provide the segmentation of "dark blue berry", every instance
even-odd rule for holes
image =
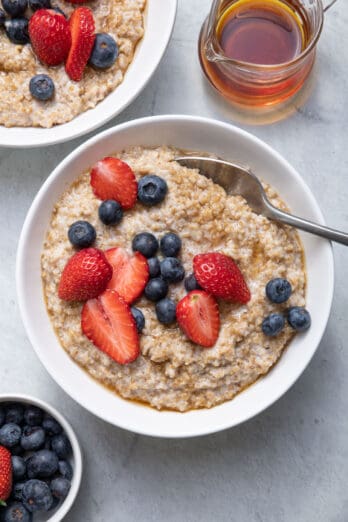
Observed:
[[[64,500],[67,496],[69,492],[71,485],[70,481],[68,479],[61,477],[59,477],[52,480],[50,486],[51,491],[53,496],[61,500]]]
[[[4,10],[12,17],[17,17],[23,14],[26,10],[28,5],[28,1],[26,0],[2,0],[2,5]]]
[[[310,328],[311,324],[311,317],[309,313],[305,308],[301,307],[291,307],[288,311],[287,316],[288,322],[292,328],[298,331],[304,331]]]
[[[67,436],[63,433],[62,433],[52,437],[51,443],[51,447],[52,451],[54,451],[59,458],[64,458],[62,459],[69,457],[72,451],[71,444]]]
[[[66,18],[68,18],[67,14],[59,7],[57,6],[53,6],[53,10],[62,15]]]
[[[182,242],[179,236],[173,233],[167,233],[161,238],[160,243],[160,247],[162,252],[164,256],[169,257],[176,257],[179,253],[181,249],[182,245]]]
[[[25,409],[24,416],[24,420],[27,426],[37,426],[41,425],[43,417],[43,411],[39,408],[35,406],[29,406]]]
[[[33,12],[39,9],[50,9],[51,7],[51,0],[29,0],[29,6]]]
[[[15,18],[5,21],[5,30],[6,34],[10,41],[16,44],[24,45],[30,42],[28,31],[28,19],[22,17],[18,17],[20,18]]]
[[[185,288],[187,291],[188,292],[201,289],[201,288],[194,274],[192,273],[186,278],[185,279],[184,284]]]
[[[54,82],[48,75],[44,74],[38,74],[31,78],[29,84],[29,90],[33,97],[41,101],[46,101],[52,98],[54,94],[55,88]]]
[[[152,257],[148,259],[149,275],[151,279],[160,275],[160,262],[158,258],[156,257]]]
[[[27,473],[29,478],[44,478],[51,477],[58,469],[58,457],[54,452],[49,450],[45,449],[38,451],[28,458],[27,463]]]
[[[284,327],[285,323],[285,320],[283,315],[278,313],[272,313],[263,320],[262,325],[262,330],[265,335],[271,337],[275,336],[281,332]]]
[[[45,430],[48,435],[53,436],[51,435],[56,435],[62,432],[63,431],[61,426],[53,417],[48,414],[44,414],[44,419],[42,423],[42,426]]]
[[[94,45],[89,59],[89,65],[90,65],[98,69],[105,69],[111,67],[115,62],[117,58],[119,53],[119,49],[117,44],[113,37],[106,33],[97,33],[95,39]]]
[[[159,246],[158,241],[153,234],[146,232],[137,234],[133,239],[132,244],[133,251],[137,251],[144,255],[145,257],[150,258],[154,256],[157,251]]]
[[[145,319],[143,314],[141,310],[135,307],[132,307],[131,310],[132,315],[136,323],[136,325],[138,333],[141,333],[145,326]]]
[[[48,485],[43,481],[34,479],[26,482],[22,490],[22,501],[24,506],[27,510],[31,512],[42,511],[48,511],[51,507],[53,500],[52,494]]]
[[[69,480],[71,480],[73,476],[73,471],[72,467],[69,462],[64,460],[60,460],[59,463],[58,470],[61,476]]]
[[[13,477],[15,481],[20,480],[24,478],[26,474],[26,463],[24,459],[22,457],[18,456],[14,456],[12,455],[11,459],[12,461]]]
[[[95,229],[89,222],[80,220],[73,223],[70,227],[68,231],[68,236],[69,240],[73,246],[80,248],[86,248],[91,246],[95,242],[96,238],[96,233]]]
[[[105,200],[100,204],[98,213],[101,221],[106,225],[116,225],[122,220],[123,216],[123,210],[121,206],[117,201],[113,200]]]
[[[16,501],[6,508],[3,514],[3,518],[1,520],[4,522],[32,522],[32,514],[24,507],[22,503]]]
[[[145,288],[144,292],[146,297],[151,301],[156,302],[162,299],[167,295],[168,289],[168,283],[159,277],[157,278],[150,279]]]
[[[14,500],[16,500],[20,501],[22,498],[22,490],[25,483],[26,482],[16,482],[13,486],[11,496]]]
[[[174,322],[176,318],[176,304],[173,300],[168,298],[165,298],[156,303],[155,309],[157,317],[160,322],[164,324],[170,324]]]
[[[27,451],[31,451],[36,450],[40,448],[44,445],[45,441],[45,437],[46,435],[45,431],[42,427],[38,426],[25,426],[22,433],[21,440],[21,446]]]
[[[17,403],[11,403],[13,404],[9,404],[6,408],[6,423],[12,423],[20,425],[22,423],[24,416],[24,409],[22,405]]]
[[[145,175],[138,183],[138,198],[144,205],[151,206],[158,204],[163,201],[168,191],[168,187],[166,181],[158,176],[154,175]]]
[[[6,14],[4,10],[0,9],[0,26],[3,26],[6,20]]]
[[[8,448],[15,446],[19,443],[21,436],[21,428],[17,425],[13,423],[9,423],[3,425],[0,429],[0,444]]]
[[[0,428],[5,422],[5,409],[2,407],[0,407]]]
[[[161,276],[164,280],[170,283],[176,283],[181,281],[184,279],[185,273],[184,269],[181,263],[177,258],[173,257],[168,257],[163,259],[160,264]]]
[[[266,295],[270,301],[278,304],[282,303],[288,300],[291,294],[292,290],[291,284],[287,280],[283,278],[275,278],[268,282],[266,286]]]

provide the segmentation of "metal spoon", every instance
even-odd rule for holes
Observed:
[[[250,206],[257,214],[261,214],[272,220],[288,225],[342,244],[348,246],[348,234],[340,231],[323,226],[285,212],[273,206],[268,199],[260,181],[250,170],[220,159],[196,156],[184,156],[175,158],[176,161],[185,167],[199,169],[200,173],[224,188],[227,194],[240,195],[244,197]]]

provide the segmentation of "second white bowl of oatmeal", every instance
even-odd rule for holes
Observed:
[[[54,379],[74,400],[97,416],[114,425],[142,434],[168,438],[197,436],[212,433],[235,426],[251,418],[271,405],[287,391],[303,372],[317,349],[327,324],[332,302],[334,279],[334,270],[331,244],[325,240],[305,233],[301,233],[306,258],[307,278],[307,306],[312,316],[312,325],[309,331],[295,337],[273,369],[265,376],[233,399],[211,409],[194,410],[184,413],[161,411],[122,399],[95,381],[83,370],[71,360],[59,343],[48,317],[42,291],[40,257],[45,236],[53,207],[59,197],[75,178],[102,157],[135,145],[149,146],[168,145],[181,149],[204,151],[250,167],[260,177],[274,187],[294,213],[323,224],[324,220],[319,207],[311,191],[294,168],[273,149],[252,135],[234,126],[205,118],[185,116],[158,116],[131,121],[108,130],[92,138],[69,155],[50,175],[38,193],[29,211],[24,224],[18,246],[16,274],[19,307],[28,336],[40,360]]]

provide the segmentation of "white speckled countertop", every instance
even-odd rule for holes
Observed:
[[[240,427],[212,436],[197,439],[176,441],[160,440],[134,435],[100,421],[79,407],[53,382],[36,357],[24,332],[16,302],[14,272],[17,241],[25,215],[35,194],[52,169],[81,142],[82,138],[66,144],[35,150],[0,150],[0,217],[2,246],[0,256],[0,312],[1,335],[0,392],[26,392],[48,400],[65,414],[77,430],[85,454],[85,470],[81,492],[66,522],[132,522],[137,520],[156,522],[164,519],[168,522],[342,522],[348,521],[348,359],[346,346],[348,298],[348,249],[335,245],[336,283],[332,313],[324,338],[311,364],[291,390],[267,411]],[[286,120],[269,126],[242,126],[270,144],[295,166],[312,189],[330,226],[348,230],[348,157],[347,136],[348,108],[348,50],[347,46],[348,8],[345,0],[340,0],[327,14],[319,46],[315,87],[309,102]],[[214,97],[202,77],[196,53],[198,32],[210,5],[210,0],[179,0],[179,9],[174,35],[164,59],[149,85],[133,104],[107,126],[145,115],[172,113],[198,114],[230,121],[228,108]]]

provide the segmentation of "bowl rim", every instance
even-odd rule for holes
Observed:
[[[65,168],[87,150],[105,139],[116,131],[121,132],[145,124],[150,124],[160,122],[172,122],[183,124],[191,122],[201,125],[217,126],[227,131],[239,134],[253,145],[260,147],[269,155],[273,157],[289,171],[291,172],[301,189],[305,190],[314,210],[318,216],[318,223],[325,224],[322,212],[311,190],[297,171],[276,151],[263,141],[252,134],[234,125],[209,118],[197,116],[179,115],[160,115],[131,120],[106,130],[91,138],[72,152],[53,170],[39,190],[30,207],[23,226],[18,245],[16,267],[16,279],[18,302],[21,315],[29,340],[34,339],[35,335],[31,327],[24,296],[25,266],[25,241],[31,227],[31,223],[50,186]],[[222,419],[214,424],[198,431],[193,428],[180,430],[180,433],[170,434],[166,432],[159,433],[159,430],[152,426],[146,426],[146,428],[134,428],[131,421],[124,419],[113,420],[111,415],[101,414],[96,407],[84,404],[79,394],[74,392],[73,386],[67,384],[64,380],[47,361],[43,362],[39,350],[36,346],[34,341],[31,343],[38,357],[52,377],[75,401],[98,417],[111,424],[144,435],[165,438],[185,438],[206,435],[227,429],[238,425],[254,417],[273,404],[286,393],[302,374],[316,351],[325,330],[331,309],[334,286],[334,269],[332,245],[329,241],[322,240],[326,250],[328,260],[327,273],[327,278],[329,290],[326,301],[325,317],[321,324],[317,326],[317,343],[313,343],[309,354],[301,365],[301,370],[293,373],[292,377],[269,399],[259,401],[257,406],[237,422],[232,422],[227,419]],[[210,409],[192,410],[188,413],[214,410],[236,399],[231,400]],[[174,415],[185,415],[187,413],[173,412]]]
[[[0,394],[0,403],[7,402],[17,402],[31,404],[39,407],[51,415],[61,424],[71,443],[73,454],[74,465],[73,472],[73,478],[71,482],[71,487],[68,495],[60,507],[51,517],[47,519],[47,522],[60,522],[69,511],[74,503],[79,491],[82,479],[83,461],[81,447],[75,432],[68,420],[53,406],[45,401],[27,394],[17,393],[13,393],[9,394],[2,392]]]

